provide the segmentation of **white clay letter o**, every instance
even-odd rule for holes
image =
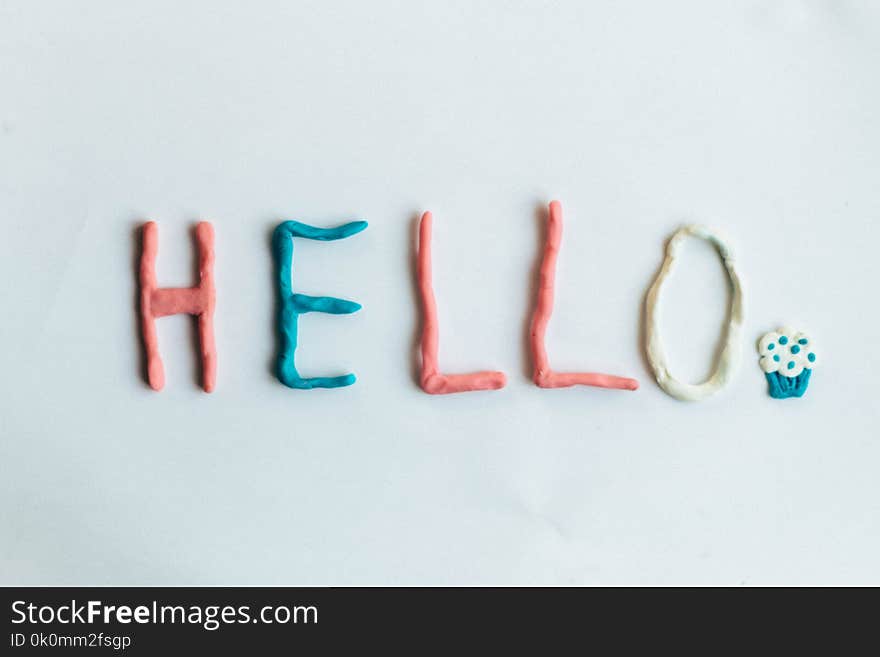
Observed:
[[[697,225],[687,225],[677,230],[669,241],[661,268],[646,297],[646,330],[645,335],[647,356],[657,382],[664,391],[675,398],[686,401],[700,401],[712,395],[726,385],[738,367],[741,354],[741,327],[743,318],[741,281],[735,267],[733,256],[727,244],[711,229]],[[711,375],[705,382],[698,384],[683,383],[674,378],[669,371],[659,331],[658,318],[662,287],[665,280],[672,270],[684,239],[689,236],[697,237],[707,241],[715,247],[723,261],[732,287],[732,297],[723,349]]]

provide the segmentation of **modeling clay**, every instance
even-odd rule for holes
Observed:
[[[206,392],[212,392],[215,386],[217,358],[213,327],[213,316],[215,305],[215,287],[213,274],[214,258],[214,234],[212,225],[207,222],[198,222],[195,232],[198,255],[200,280],[198,286],[187,288],[159,288],[156,280],[155,263],[158,246],[158,232],[157,223],[150,221],[143,226],[143,240],[139,271],[140,285],[140,309],[144,344],[146,353],[148,382],[154,390],[162,390],[165,381],[163,364],[159,352],[155,322],[156,318],[182,313],[191,314],[197,317],[203,373],[203,387]]]
[[[440,373],[438,363],[439,333],[437,307],[432,284],[432,255],[431,251],[432,217],[431,212],[425,212],[421,219],[419,229],[417,275],[419,291],[423,310],[422,319],[423,323],[421,341],[421,385],[424,391],[430,394],[442,394],[499,389],[505,386],[506,378],[503,372],[495,371],[485,371],[467,374],[448,375]]]
[[[774,398],[779,399],[804,396],[811,378],[812,368],[816,365],[817,357],[814,341],[805,333],[788,328],[781,328],[777,331],[765,334],[758,343],[758,350],[761,356],[759,363],[765,374],[769,387],[769,394]]]
[[[741,353],[740,331],[743,318],[743,305],[741,284],[730,249],[716,233],[705,227],[694,225],[686,225],[674,233],[667,246],[666,255],[660,270],[647,295],[646,302],[646,349],[648,359],[658,383],[665,392],[678,399],[688,401],[699,401],[713,394],[727,384],[738,366]],[[732,288],[732,295],[724,346],[712,373],[706,381],[700,384],[683,383],[674,378],[669,371],[660,336],[658,321],[660,299],[663,283],[672,270],[681,247],[681,242],[688,236],[694,236],[707,241],[714,246],[723,260]]]
[[[343,239],[363,231],[368,226],[366,221],[356,221],[328,229],[318,228],[294,221],[287,221],[278,225],[274,231],[272,243],[278,278],[278,306],[277,328],[281,341],[277,364],[277,375],[280,381],[289,387],[298,389],[333,388],[348,386],[357,381],[354,374],[329,377],[317,377],[305,378],[300,376],[295,366],[295,352],[297,345],[298,319],[300,314],[312,311],[333,314],[348,314],[360,310],[360,304],[350,301],[333,297],[316,297],[293,293],[292,282],[293,238],[300,237],[314,240],[329,241]]]
[[[533,378],[536,385],[543,388],[555,388],[581,385],[630,390],[637,390],[638,382],[634,379],[604,374],[582,372],[558,373],[552,371],[545,346],[545,333],[553,308],[555,283],[556,263],[561,243],[562,229],[562,209],[559,201],[554,201],[550,203],[546,239],[541,266],[537,300],[531,324],[530,339],[534,370]]]

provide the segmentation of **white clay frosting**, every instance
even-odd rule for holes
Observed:
[[[759,363],[761,368],[766,374],[777,373],[782,376],[793,378],[798,376],[806,369],[813,369],[817,361],[817,354],[813,340],[804,332],[785,327],[764,335],[759,342],[758,350],[761,357]]]

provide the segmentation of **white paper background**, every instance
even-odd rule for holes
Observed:
[[[880,204],[880,4],[868,1],[574,2],[27,2],[0,6],[0,284],[4,308],[0,331],[0,568],[4,584],[639,584],[880,583],[880,522],[877,295]],[[731,386],[707,402],[687,405],[667,397],[650,379],[639,340],[641,304],[671,231],[689,220],[707,223],[730,235],[745,281],[746,318],[743,366]],[[135,306],[136,228],[147,218],[160,222],[160,284],[192,284],[191,223],[211,219],[217,234],[219,380],[215,395],[200,392],[190,320],[178,316],[158,322],[168,387],[157,395],[143,383]],[[325,227],[358,217],[371,222],[367,232],[340,243],[297,243],[296,284],[299,291],[357,299],[365,309],[352,317],[308,316],[302,323],[301,369],[307,374],[358,373],[359,383],[345,391],[288,391],[272,377],[274,296],[269,238],[275,223],[290,217]],[[589,369],[634,376],[643,383],[636,394],[592,389],[540,390],[530,384],[524,341],[542,209],[553,197],[563,201],[566,225],[548,346],[556,369]],[[724,272],[710,248],[694,242],[669,285],[663,326],[672,363],[682,379],[698,380],[709,370],[727,302]],[[431,398],[414,385],[412,351],[418,323],[411,269],[415,219],[425,208],[435,212],[435,278],[441,313],[441,362],[445,371],[502,368],[511,380],[505,391]],[[803,400],[770,400],[754,349],[756,338],[784,321],[813,332],[823,359]]]

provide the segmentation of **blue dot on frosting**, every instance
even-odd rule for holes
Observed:
[[[774,343],[770,343],[767,348],[768,350],[772,350],[775,349],[775,345]]]
[[[794,361],[790,361],[787,363],[787,367],[790,371],[790,369],[794,369],[795,365],[795,363]]]
[[[800,349],[801,348],[797,345],[793,345],[791,348],[791,353],[795,354],[799,353]]]
[[[808,344],[808,340],[806,338],[802,338],[798,340],[798,342],[800,345],[804,345]]]
[[[779,343],[782,345],[786,345],[788,342],[788,338],[785,336],[781,336],[779,339]]]
[[[810,352],[807,357],[810,362],[814,362],[816,359],[815,353]]]
[[[776,362],[779,362],[780,360],[780,356],[777,354],[773,356],[773,360]]]

